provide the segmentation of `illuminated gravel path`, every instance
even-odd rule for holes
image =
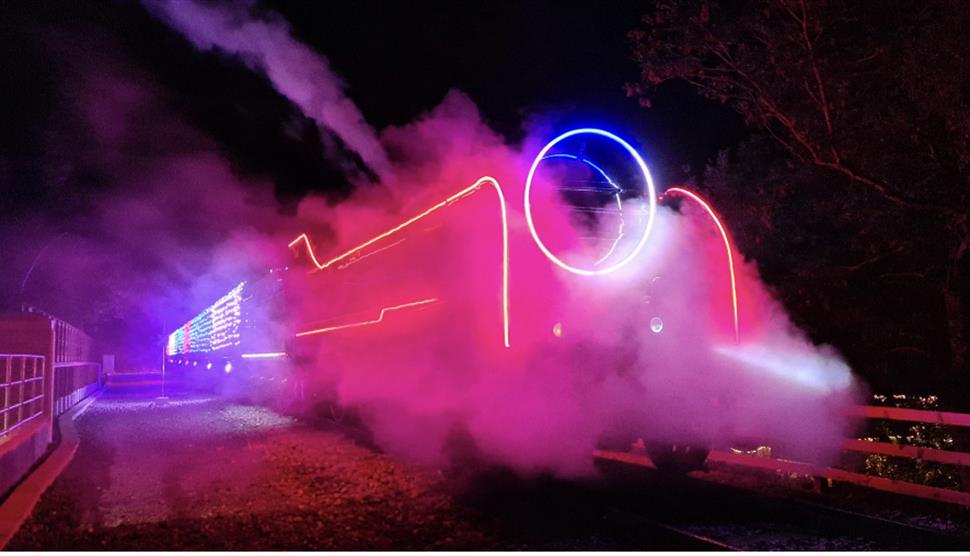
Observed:
[[[439,475],[433,470],[411,468],[353,443],[338,432],[313,429],[263,408],[195,395],[175,395],[167,402],[154,400],[154,395],[108,392],[77,421],[82,444],[75,459],[42,499],[33,515],[7,549],[154,548],[194,549],[353,548],[471,548],[491,545],[486,535],[455,514],[450,497],[441,492]]]
[[[169,392],[170,400],[157,400],[158,386],[147,379],[134,388],[109,390],[75,422],[82,442],[75,459],[44,495],[33,514],[6,548],[14,550],[125,549],[265,550],[280,549],[394,549],[675,550],[707,547],[614,508],[618,504],[640,509],[651,497],[633,491],[604,489],[602,481],[570,482],[538,477],[524,479],[504,470],[472,469],[468,462],[448,471],[404,464],[356,440],[355,430],[320,424],[313,426],[260,407],[209,396]]]

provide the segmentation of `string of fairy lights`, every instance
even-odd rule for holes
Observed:
[[[242,295],[246,281],[240,283],[214,303],[169,335],[166,353],[170,356],[192,353],[206,353],[237,345],[240,341],[240,325],[242,321]]]

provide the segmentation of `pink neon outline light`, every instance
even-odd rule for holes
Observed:
[[[653,225],[656,208],[656,191],[649,169],[640,154],[627,142],[615,134],[597,128],[581,128],[566,132],[547,143],[534,159],[526,179],[524,198],[524,210],[528,227],[533,239],[538,247],[549,260],[564,270],[586,276],[606,275],[624,266],[634,259],[646,243]],[[533,220],[531,204],[531,192],[533,180],[539,165],[550,150],[562,141],[570,137],[581,134],[589,134],[605,137],[619,144],[634,160],[644,176],[647,189],[644,194],[649,203],[647,224],[644,228],[644,232],[637,244],[625,258],[606,268],[591,270],[575,267],[567,264],[553,254],[541,240]]]
[[[338,330],[378,324],[382,322],[386,313],[392,311],[433,303],[438,301],[437,297],[422,300],[389,307],[382,308],[377,319],[316,329],[300,332],[295,335],[299,337],[329,332]]]
[[[709,204],[702,198],[698,195],[686,189],[678,187],[672,187],[659,196],[660,200],[669,193],[674,193],[683,195],[697,202],[708,214],[712,219],[717,227],[722,237],[728,258],[731,286],[733,309],[734,326],[736,343],[740,343],[738,305],[735,270],[731,245],[728,234],[720,219]]]
[[[288,244],[291,248],[302,240],[305,244],[312,261],[318,269],[322,270],[344,259],[366,247],[401,230],[406,227],[438,210],[480,189],[482,185],[487,184],[492,186],[499,197],[502,226],[502,247],[503,261],[502,294],[503,327],[504,347],[510,347],[509,332],[509,290],[508,286],[509,266],[508,233],[508,225],[506,201],[503,190],[497,180],[489,176],[483,176],[473,184],[397,226],[386,231],[355,247],[323,263],[319,262],[315,255],[307,234],[303,233]]]

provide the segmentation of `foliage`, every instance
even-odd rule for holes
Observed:
[[[908,459],[870,453],[865,460],[865,471],[871,475],[943,488],[960,490],[962,481],[959,467],[916,459]],[[933,424],[880,420],[873,423],[870,433],[865,440],[943,450],[954,450],[954,437],[946,427]],[[873,404],[897,407],[930,410],[937,410],[938,400],[937,396],[909,396],[898,394],[893,396],[873,395]]]
[[[627,89],[649,108],[654,91],[672,81],[687,82],[703,97],[732,107],[756,133],[748,142],[723,153],[709,168],[699,183],[734,224],[741,248],[756,259],[768,282],[779,286],[783,302],[814,331],[835,326],[822,335],[861,358],[886,353],[919,354],[924,363],[940,361],[952,370],[947,379],[966,381],[970,259],[970,74],[964,30],[970,25],[970,4],[953,0],[884,2],[837,0],[747,0],[722,4],[701,0],[659,0],[630,37],[642,78]],[[893,372],[891,361],[855,360],[875,368],[876,378]],[[881,299],[895,305],[888,316],[879,305]],[[895,329],[882,321],[895,318]]]
[[[643,81],[630,89],[649,102],[649,91],[670,80],[685,80],[703,96],[732,106],[752,125],[767,132],[796,159],[839,173],[891,200],[923,199],[941,192],[923,188],[948,171],[966,177],[970,159],[970,115],[951,104],[965,95],[962,28],[970,16],[960,3],[894,3],[895,9],[886,9],[884,3],[792,0],[763,0],[740,3],[734,10],[721,9],[715,2],[657,2],[655,14],[644,18],[644,29],[632,32]],[[901,159],[920,158],[920,165]],[[947,192],[963,198],[966,192]],[[926,87],[926,80],[941,86]]]

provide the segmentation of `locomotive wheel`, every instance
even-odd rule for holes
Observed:
[[[678,444],[654,442],[645,442],[645,448],[648,456],[659,471],[680,474],[685,474],[692,471],[705,469],[704,463],[711,449],[706,447]]]

